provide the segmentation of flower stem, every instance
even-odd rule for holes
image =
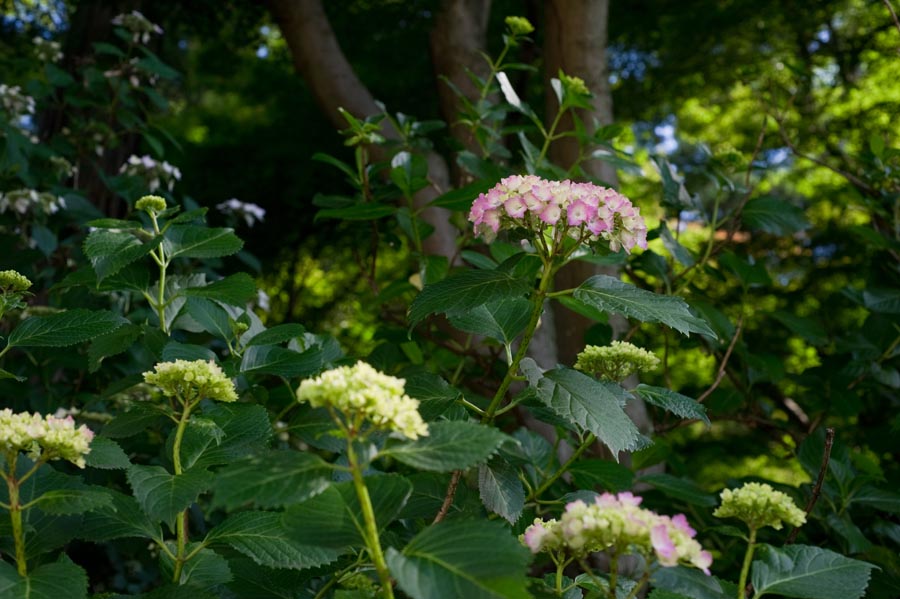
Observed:
[[[9,469],[9,474],[5,478],[7,483],[9,498],[9,509],[12,529],[14,540],[17,569],[20,576],[25,577],[27,574],[27,566],[25,552],[25,543],[23,526],[22,521],[22,512],[19,494],[20,484],[15,475],[16,463],[18,452],[12,453],[7,453],[7,462]]]
[[[638,594],[640,590],[645,584],[649,582],[651,571],[647,568],[641,578],[624,599],[634,599]]]
[[[593,433],[589,433],[581,445],[576,449],[565,463],[549,478],[530,494],[526,501],[535,500],[562,476],[569,468],[583,453],[587,449],[596,441],[596,437]]]
[[[748,547],[744,559],[738,585],[738,590],[737,599],[745,599],[745,591],[747,583],[747,579],[749,572],[755,547],[756,535],[756,529],[751,527],[749,531]]]
[[[527,351],[543,312],[543,304],[550,287],[551,287],[555,271],[549,260],[544,263],[543,273],[538,288],[532,296],[533,306],[529,322],[524,332],[518,349],[511,363],[501,384],[482,418],[482,423],[491,424],[510,386],[515,379],[522,359],[527,355]]]
[[[616,599],[617,582],[618,572],[618,554],[615,551],[611,552],[610,561],[609,593],[610,599]]]
[[[347,455],[355,488],[361,507],[365,525],[364,534],[367,548],[372,560],[381,583],[385,599],[393,599],[394,595],[391,578],[380,543],[375,515],[368,490],[365,484],[361,466],[356,455],[352,438],[348,441],[348,451]]]
[[[185,553],[187,541],[187,521],[188,513],[186,508],[176,516],[176,525],[177,547],[173,577],[173,582],[178,584],[184,564],[187,560]],[[193,404],[185,401],[183,410],[176,431],[176,435],[173,444],[173,463],[176,476],[181,475],[183,471],[180,454],[181,446],[185,430],[189,420],[191,411]]]

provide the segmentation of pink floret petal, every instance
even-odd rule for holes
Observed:
[[[671,518],[671,521],[674,526],[692,538],[696,536],[696,530],[692,528],[689,524],[685,515],[683,514],[677,514]]]
[[[677,565],[678,559],[675,545],[669,536],[667,526],[663,523],[652,527],[650,532],[651,542],[661,565],[669,567]]]

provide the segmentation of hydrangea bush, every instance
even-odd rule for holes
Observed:
[[[155,154],[133,155],[102,177],[126,208],[119,219],[90,210],[76,179],[120,137],[88,121],[77,124],[76,138],[95,142],[49,158],[36,152],[22,117],[35,112],[35,101],[14,87],[0,87],[8,146],[21,145],[23,159],[42,165],[46,178],[18,182],[2,192],[0,233],[17,254],[44,256],[40,265],[0,271],[0,383],[15,407],[0,410],[0,456],[6,489],[0,500],[10,525],[0,525],[0,591],[11,597],[48,598],[65,590],[66,597],[159,597],[510,598],[545,597],[631,599],[651,589],[653,599],[745,597],[749,580],[755,598],[775,594],[816,599],[861,598],[874,566],[813,545],[757,542],[760,529],[827,521],[833,515],[798,509],[789,494],[755,482],[722,491],[719,509],[704,490],[668,474],[636,475],[625,462],[665,446],[637,427],[625,410],[642,400],[673,420],[711,424],[705,405],[670,388],[636,383],[661,365],[658,355],[627,340],[588,345],[571,365],[541,368],[528,352],[549,305],[557,304],[602,321],[617,312],[645,330],[672,329],[696,344],[718,342],[716,330],[677,294],[658,294],[608,275],[594,275],[573,288],[556,288],[556,273],[577,259],[617,263],[641,260],[653,235],[636,204],[616,190],[589,182],[576,167],[567,173],[545,160],[561,114],[577,117],[590,95],[582,79],[560,72],[558,113],[548,129],[525,104],[492,105],[496,83],[511,98],[504,56],[534,30],[525,18],[512,17],[501,58],[491,62],[481,99],[464,118],[489,158],[503,134],[496,116],[515,108],[534,123],[520,164],[495,160],[506,172],[439,203],[467,216],[459,264],[433,260],[420,251],[428,230],[417,207],[389,209],[416,273],[380,294],[384,302],[406,298],[401,328],[385,328],[386,345],[366,356],[347,356],[335,340],[293,323],[265,323],[259,311],[259,291],[251,276],[228,267],[244,246],[232,228],[209,226],[207,211],[179,199],[180,170],[164,160],[134,102],[125,118]],[[410,198],[428,182],[418,171],[415,138],[398,144],[385,190],[372,194],[366,147],[382,142],[377,121],[349,118],[348,140],[359,163],[343,168],[359,192],[358,204],[329,209],[325,215],[359,220],[359,206],[376,197]],[[171,73],[145,45],[163,31],[137,11],[113,19],[126,50],[104,50],[111,59],[98,73],[128,99]],[[265,215],[260,207],[231,200],[217,205],[227,217],[251,226]],[[750,533],[717,524],[713,517],[740,519]],[[58,48],[41,41],[38,50],[48,60],[58,60]],[[603,134],[599,129],[579,139],[587,148]],[[728,568],[746,544],[741,571]],[[604,450],[611,460],[587,457]],[[71,272],[54,270],[61,259]]]

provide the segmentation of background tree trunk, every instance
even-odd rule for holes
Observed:
[[[360,118],[380,113],[373,96],[356,74],[342,51],[320,0],[270,0],[270,8],[290,51],[295,67],[308,83],[321,109],[336,128],[345,129],[346,123],[338,110],[339,106]],[[455,255],[457,230],[449,223],[450,212],[440,208],[426,208],[421,215],[436,231],[423,242],[426,253],[446,256],[449,260]],[[429,177],[433,184],[415,195],[416,206],[423,206],[449,188],[449,174],[446,161],[434,151],[428,153]],[[388,123],[383,126],[383,135],[396,140],[400,134]],[[384,158],[384,149],[376,146],[372,150],[378,160]]]

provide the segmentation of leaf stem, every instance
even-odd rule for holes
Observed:
[[[158,291],[156,305],[157,314],[160,321],[160,328],[162,332],[168,335],[169,333],[165,320],[165,296],[166,274],[168,263],[165,253],[164,245],[161,241],[154,252],[152,249],[150,253],[159,266],[159,272]],[[155,212],[149,212],[153,226],[154,232],[157,236],[161,234]]]
[[[584,452],[588,448],[596,441],[596,436],[592,433],[588,433],[586,438],[572,454],[566,462],[550,477],[529,495],[525,502],[535,500],[559,479]]]
[[[362,469],[353,446],[353,438],[348,439],[348,450],[347,455],[355,488],[362,510],[365,525],[364,534],[367,548],[381,583],[385,599],[393,599],[394,595],[390,573],[387,566],[380,543],[376,520],[370,496],[363,477]]]

